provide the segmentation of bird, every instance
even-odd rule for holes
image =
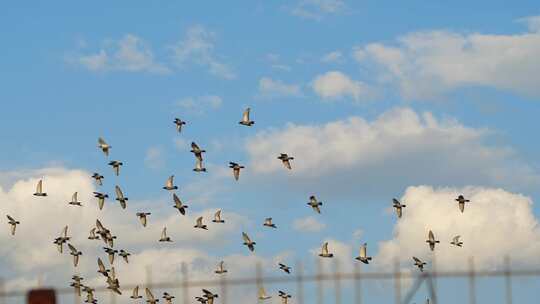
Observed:
[[[218,267],[215,271],[216,274],[221,274],[229,272],[224,268],[224,261],[221,261],[218,265]]]
[[[278,291],[278,295],[282,300],[282,304],[286,304],[288,303],[288,299],[292,296],[280,290]]]
[[[201,158],[196,158],[196,162],[195,167],[193,170],[193,171],[198,172],[206,172],[207,170],[208,169],[204,168],[203,161]]]
[[[54,239],[53,243],[57,245],[58,251],[61,253],[63,253],[63,244],[70,240],[70,237],[67,236],[68,228],[68,226],[65,226],[62,230],[60,236]]]
[[[110,270],[106,269],[106,266],[105,268],[104,264],[100,258],[98,258],[97,261],[98,266],[98,270],[97,272],[105,276],[106,277],[110,276],[109,275]]]
[[[119,176],[120,168],[123,164],[123,162],[118,161],[114,160],[109,162],[108,165],[112,166],[112,167],[114,171],[116,176]]]
[[[182,130],[182,126],[186,124],[186,122],[181,120],[182,119],[176,118],[175,119],[173,122],[176,126],[176,128],[179,134]]]
[[[313,195],[312,194],[309,198],[309,202],[307,204],[315,211],[320,214],[321,213],[320,208],[321,205],[322,207],[322,202],[318,201],[316,197]]]
[[[422,261],[418,258],[413,256],[414,257],[412,257],[414,261],[414,265],[418,267],[421,272],[423,272],[424,267],[427,263]]]
[[[122,294],[119,288],[120,288],[119,280],[116,277],[115,272],[115,268],[113,267],[111,267],[111,271],[109,276],[107,278],[107,285],[108,283],[107,289],[109,289],[114,292],[120,295]]]
[[[460,239],[460,235],[456,235],[458,236],[455,236],[450,244],[454,245],[455,246],[462,247],[463,244],[464,243],[459,240]]]
[[[145,288],[146,298],[146,302],[149,304],[155,304],[160,301],[159,300],[155,298],[149,288]]]
[[[132,299],[138,299],[142,298],[142,296],[138,294],[139,288],[139,286],[138,285],[134,287],[132,294],[130,297]]]
[[[207,225],[205,225],[202,223],[203,219],[203,217],[201,216],[196,219],[196,226],[195,224],[194,228],[198,228],[202,229],[207,230]]]
[[[164,301],[168,304],[172,304],[172,299],[176,298],[175,297],[166,292],[164,292],[162,298],[166,300]]]
[[[95,232],[96,228],[92,228],[90,231],[90,233],[88,239],[91,240],[98,240],[101,238],[95,234]]]
[[[15,235],[16,230],[16,226],[21,223],[18,221],[17,221],[9,215],[6,216],[8,220],[8,224],[11,225],[11,234],[12,236]]]
[[[394,207],[396,209],[396,213],[399,219],[400,218],[402,217],[402,208],[407,206],[403,204],[402,204],[396,199],[394,197],[393,202],[393,209]]]
[[[116,198],[116,199],[120,204],[123,209],[127,208],[126,207],[126,202],[128,201],[128,197],[124,197],[124,195],[120,187],[119,186],[115,186]]]
[[[163,189],[171,191],[174,190],[178,189],[178,187],[174,185],[173,181],[174,179],[174,175],[172,175],[166,180],[165,187],[164,185]]]
[[[464,210],[465,204],[466,203],[471,201],[469,199],[465,199],[463,195],[460,195],[454,200],[458,202],[459,211],[460,210],[463,214]]]
[[[279,269],[284,271],[285,272],[289,274],[291,273],[291,267],[288,266],[284,264],[280,263],[278,263],[279,267]]]
[[[229,168],[233,169],[233,175],[235,179],[236,180],[238,181],[239,180],[240,170],[245,168],[243,167],[245,166],[240,165],[237,163],[233,162],[229,162]]]
[[[436,240],[435,239],[433,232],[430,230],[428,234],[428,240],[425,241],[429,244],[429,246],[431,251],[433,251],[436,243],[440,243],[440,241]]]
[[[98,198],[98,206],[100,210],[102,210],[104,205],[105,199],[109,197],[108,194],[104,194],[99,192],[94,192],[93,191],[94,197]]]
[[[294,157],[287,156],[289,155],[285,153],[280,153],[280,156],[277,158],[280,159],[285,167],[286,168],[290,170],[292,169],[290,162],[290,160],[294,160]]]
[[[206,150],[200,149],[200,147],[194,142],[191,143],[191,148],[193,148],[189,151],[192,152],[195,156],[196,158],[201,160],[202,162],[202,153],[206,153]]]
[[[74,256],[73,257],[74,268],[75,267],[77,267],[79,259],[79,256],[82,255],[82,252],[77,250],[72,244],[68,244],[68,248],[70,249],[70,255]]]
[[[328,252],[328,242],[326,242],[322,245],[321,252],[319,255],[321,257],[328,258],[332,258],[333,256],[333,254]]]
[[[43,197],[47,196],[47,193],[43,192],[42,187],[43,189],[43,184],[42,180],[39,180],[36,187],[36,192],[32,195],[37,196]]]
[[[197,296],[196,295],[195,299],[202,304],[207,304],[208,302],[208,300],[206,298]]]
[[[136,215],[141,223],[143,227],[146,227],[147,223],[147,217],[152,214],[148,212],[137,212]]]
[[[221,218],[221,210],[217,210],[215,214],[214,215],[214,220],[213,218],[212,222],[217,223],[222,223],[226,222]]]
[[[106,254],[107,253],[110,264],[113,265],[116,252],[117,254],[118,252],[118,250],[115,250],[111,248],[105,247],[103,247],[103,248]]]
[[[244,242],[243,244],[247,246],[250,251],[253,252],[254,250],[254,246],[256,243],[257,242],[253,242],[245,232],[242,232],[242,237]]]
[[[359,256],[355,258],[355,259],[360,261],[365,264],[369,264],[369,261],[373,259],[371,258],[373,257],[367,256],[367,243],[364,243],[360,248]]]
[[[238,123],[245,126],[252,126],[255,122],[251,120],[250,119],[250,108],[246,108],[243,113],[242,118],[242,120]]]
[[[128,258],[131,254],[126,251],[123,249],[121,249],[119,253],[119,256],[121,256],[125,262],[125,263],[129,263],[129,262]]]
[[[94,179],[99,186],[102,186],[102,181],[104,178],[104,176],[103,176],[98,173],[94,173],[91,177]]]
[[[94,297],[94,293],[93,295],[94,289],[91,288],[87,286],[84,286],[83,289],[87,294],[87,297],[84,302],[87,303],[96,304],[97,302],[97,301]]]
[[[258,294],[258,299],[261,300],[266,300],[271,298],[271,296],[267,295],[265,290],[263,286],[259,287]]]
[[[272,228],[277,228],[277,226],[273,223],[272,222],[272,218],[266,218],[263,225],[264,226]]]
[[[72,198],[70,202],[67,203],[70,205],[82,206],[82,204],[79,200],[78,202],[78,192],[74,192],[74,195],[73,193]]]
[[[213,293],[206,289],[202,289],[204,295],[203,296],[207,299],[207,303],[209,304],[213,304],[214,298],[218,298],[218,295]]]
[[[184,205],[177,195],[174,192],[173,194],[173,200],[175,204],[173,207],[177,209],[180,213],[180,214],[185,215],[186,211],[185,209],[189,208],[188,207],[187,205]]]
[[[83,287],[83,286],[79,280],[79,282],[75,281],[77,282],[71,282],[69,286],[74,288],[74,291],[80,298],[81,294],[81,287]]]
[[[167,236],[166,229],[168,228],[164,227],[162,231],[161,238],[160,237],[159,242],[172,242],[171,238]]]
[[[103,152],[107,157],[109,154],[109,150],[113,147],[109,145],[108,145],[103,138],[99,137],[98,140],[98,146]]]

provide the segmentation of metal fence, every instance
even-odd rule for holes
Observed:
[[[430,303],[436,304],[442,302],[438,297],[436,279],[450,279],[454,278],[466,280],[468,285],[468,300],[470,304],[477,304],[477,280],[483,278],[498,278],[504,282],[504,303],[513,304],[512,278],[540,278],[540,269],[511,269],[509,258],[504,258],[504,267],[500,270],[475,270],[474,260],[470,258],[467,271],[437,271],[433,264],[431,270],[409,272],[400,270],[400,265],[397,261],[393,272],[363,272],[358,264],[351,272],[341,272],[336,262],[331,273],[324,273],[320,262],[316,264],[316,270],[314,274],[304,274],[302,262],[297,263],[294,268],[294,274],[279,276],[263,276],[261,265],[257,265],[255,269],[255,276],[240,278],[230,278],[226,275],[222,275],[218,280],[190,280],[190,275],[186,266],[182,264],[180,281],[174,282],[151,282],[151,269],[149,269],[144,286],[154,290],[173,290],[178,291],[175,303],[195,303],[194,294],[190,294],[190,288],[208,288],[219,294],[219,298],[214,302],[225,304],[238,302],[228,299],[229,289],[240,286],[251,286],[255,291],[262,286],[266,288],[278,284],[286,284],[293,297],[289,302],[301,304],[308,303],[333,303],[337,304],[348,303],[363,304],[363,282],[378,281],[383,281],[392,286],[393,297],[396,304],[409,304],[422,285],[427,288],[426,298],[430,299]],[[11,291],[4,290],[0,280],[0,303],[24,303],[28,290]],[[97,297],[100,303],[116,303],[118,299],[116,294],[108,290],[105,286],[95,287],[95,292],[103,297]],[[72,295],[75,303],[83,303],[84,299],[76,295],[73,288],[62,287],[54,289],[57,295],[62,296]],[[305,300],[305,284],[315,284],[315,295],[311,294],[313,299]],[[352,289],[352,295],[346,299],[343,298],[343,285],[346,281],[350,284],[348,288]],[[122,290],[129,296],[135,286],[123,285]],[[406,292],[404,292],[403,280],[412,280],[413,284],[408,284]],[[324,297],[326,292],[333,295],[333,299],[328,300],[328,296]],[[333,287],[327,288],[328,283],[333,283]],[[255,296],[253,303],[258,303]]]

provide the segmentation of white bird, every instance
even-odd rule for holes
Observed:
[[[217,210],[215,214],[214,215],[214,220],[213,218],[212,222],[217,223],[222,223],[226,222],[221,218],[221,210]]]
[[[82,252],[77,250],[72,244],[68,244],[68,246],[70,250],[70,255],[74,256],[73,257],[74,268],[75,267],[77,267],[79,260],[79,256],[82,255]]]
[[[309,202],[307,204],[315,211],[320,214],[321,213],[320,209],[320,205],[321,207],[323,203],[317,200],[317,198],[313,195],[312,194],[309,198]]]
[[[321,257],[328,258],[332,258],[333,256],[333,254],[328,252],[328,242],[326,242],[322,245],[321,252],[319,255]]]
[[[195,167],[193,170],[193,171],[198,172],[206,172],[207,170],[205,167],[204,169],[203,160],[199,158],[196,158],[196,162]]]
[[[119,186],[115,186],[116,198],[116,199],[120,204],[123,209],[125,209],[127,205],[126,206],[126,202],[128,201],[128,198],[124,196],[123,192],[122,191]]]
[[[247,246],[249,249],[249,250],[253,252],[254,250],[254,245],[256,245],[256,242],[253,242],[245,232],[242,232],[242,237],[244,242],[243,244]]]
[[[429,246],[431,251],[433,251],[436,243],[440,243],[440,241],[436,240],[435,239],[433,232],[430,230],[428,234],[428,240],[425,241],[429,244]]]
[[[465,203],[471,202],[470,201],[469,199],[465,199],[463,195],[459,195],[458,198],[455,199],[458,203],[459,210],[463,213],[464,211]]]
[[[91,177],[94,179],[99,186],[102,186],[102,181],[104,177],[105,176],[103,176],[98,173],[94,173]]]
[[[186,211],[185,209],[189,208],[188,207],[188,206],[182,203],[182,202],[177,195],[173,193],[173,200],[175,204],[173,207],[177,209],[182,215],[185,215]]]
[[[427,263],[422,261],[418,258],[413,256],[414,264],[414,265],[418,267],[421,272],[423,272],[424,267]]]
[[[169,191],[178,189],[178,187],[174,185],[174,175],[171,175],[166,181],[165,186],[162,188]]]
[[[367,243],[364,243],[360,248],[359,256],[354,259],[356,259],[364,263],[365,264],[369,264],[369,261],[373,259],[371,258],[373,257],[367,256]]]
[[[221,274],[229,272],[224,268],[224,261],[222,261],[218,264],[218,268],[214,271],[216,272],[214,273]]]
[[[151,213],[145,212],[140,212],[136,213],[136,215],[139,219],[139,220],[143,227],[146,227],[147,223],[147,217],[152,214]]]
[[[70,202],[67,203],[71,205],[82,206],[82,204],[79,200],[78,202],[78,194],[79,193],[75,192],[74,193],[72,196],[72,198]]]
[[[11,235],[15,235],[16,230],[16,226],[21,223],[18,221],[17,221],[9,215],[7,215],[8,223],[11,227]]]
[[[243,113],[242,118],[242,120],[238,123],[245,126],[252,126],[255,122],[251,120],[250,119],[250,108],[246,108]]]
[[[109,150],[113,147],[109,145],[108,145],[103,138],[99,137],[98,140],[98,146],[103,152],[107,157],[109,154]]]
[[[135,286],[133,290],[132,295],[129,297],[132,299],[138,299],[142,298],[141,294],[140,296],[138,292],[139,290],[139,286]]]
[[[459,240],[460,239],[460,235],[456,235],[458,236],[455,236],[450,244],[454,245],[455,246],[462,247],[463,244],[464,243]]]
[[[194,228],[198,228],[202,229],[207,230],[207,225],[205,225],[202,223],[203,219],[203,217],[201,216],[196,219],[196,226],[195,224]]]
[[[108,165],[112,166],[112,167],[114,171],[116,176],[119,176],[120,168],[123,164],[123,162],[117,161],[116,160],[108,163]]]
[[[281,270],[282,270],[287,273],[290,274],[291,269],[292,268],[284,264],[280,263],[278,263],[280,271]]]
[[[105,202],[105,199],[109,197],[108,194],[105,194],[97,192],[93,192],[94,196],[94,197],[98,198],[98,206],[100,210],[102,210]]]
[[[268,227],[273,228],[277,228],[277,226],[273,223],[272,222],[272,218],[266,218],[264,224],[262,225]]]
[[[182,126],[186,124],[186,122],[181,120],[182,119],[176,118],[175,119],[173,122],[176,126],[177,131],[178,131],[180,134],[182,130]]]
[[[259,287],[258,294],[258,299],[261,300],[266,300],[271,298],[271,296],[267,295],[266,291],[265,291],[264,287],[260,286],[262,287]]]
[[[394,207],[396,209],[396,213],[399,219],[400,218],[402,217],[402,208],[407,206],[403,204],[402,204],[396,199],[394,197],[393,202],[393,209]]]
[[[39,180],[36,186],[36,192],[32,195],[36,196],[40,196],[43,197],[47,196],[47,193],[43,192],[43,184],[42,180]]]
[[[145,288],[146,298],[146,302],[150,304],[156,304],[159,300],[155,298],[150,290],[151,289]]]
[[[240,165],[237,163],[233,162],[229,162],[229,168],[233,169],[233,175],[235,179],[236,180],[238,181],[239,180],[240,170],[244,168],[244,166]]]
[[[172,242],[171,238],[167,236],[167,231],[166,233],[167,228],[165,226],[162,231],[161,238],[160,237],[159,242]]]
[[[292,169],[290,162],[292,160],[294,160],[294,157],[287,156],[289,155],[285,153],[281,153],[278,159],[280,159],[285,167],[286,168],[290,170]]]

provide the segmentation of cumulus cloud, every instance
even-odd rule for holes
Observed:
[[[527,96],[540,96],[540,87],[536,78],[532,77],[540,67],[540,62],[536,59],[540,49],[540,34],[538,30],[538,17],[531,17],[526,19],[531,32],[509,35],[482,34],[478,33],[464,34],[447,31],[437,31],[415,32],[399,37],[394,44],[373,43],[354,49],[354,56],[360,64],[373,64],[380,69],[380,80],[395,85],[405,99],[426,99],[435,98],[456,89],[465,87],[476,86],[487,87],[510,91]]]
[[[250,157],[250,169],[260,176],[284,173],[282,164],[274,158],[280,153],[285,152],[294,157],[289,181],[308,183],[313,182],[324,185],[323,189],[347,190],[340,185],[345,181],[355,180],[357,184],[373,190],[380,189],[380,183],[388,187],[427,183],[463,185],[471,184],[506,185],[529,189],[540,182],[540,178],[534,170],[519,160],[514,151],[507,147],[488,145],[489,130],[468,127],[452,119],[439,119],[429,112],[419,114],[408,108],[396,108],[382,114],[370,122],[358,116],[318,125],[299,125],[291,123],[282,128],[263,130],[247,140],[245,146]]]
[[[533,213],[531,199],[522,195],[495,188],[467,187],[463,188],[435,188],[428,186],[408,187],[402,199],[406,206],[402,218],[398,220],[394,228],[394,235],[392,239],[380,243],[378,255],[373,259],[379,266],[392,267],[395,258],[410,264],[413,255],[430,262],[435,256],[437,269],[455,270],[468,268],[468,258],[473,256],[476,269],[494,269],[502,267],[504,256],[509,256],[516,265],[538,265],[538,257],[540,253],[540,230],[538,222]],[[429,230],[434,232],[436,239],[440,240],[432,254],[425,241]],[[472,201],[465,206],[464,214],[460,212],[454,200],[461,193]],[[464,244],[462,249],[449,244],[455,235],[460,235]]]
[[[136,72],[167,73],[171,71],[164,65],[156,61],[153,53],[149,45],[143,40],[137,36],[132,34],[126,34],[123,38],[117,41],[108,41],[104,47],[94,54],[79,55],[74,58],[70,58],[69,60],[92,71],[119,71]]]
[[[316,94],[325,100],[336,100],[345,97],[352,97],[356,102],[363,98],[369,98],[373,93],[367,84],[360,81],[353,80],[343,73],[338,71],[329,71],[329,72],[316,76],[312,84],[313,89]]]
[[[262,77],[259,81],[258,89],[258,93],[261,97],[268,98],[280,97],[293,96],[298,96],[302,95],[300,86],[296,84],[287,84],[279,80],[275,80],[269,77]]]
[[[192,26],[187,30],[185,39],[176,43],[170,48],[173,52],[173,58],[178,66],[183,67],[188,64],[195,64],[207,68],[209,73],[215,76],[226,79],[233,79],[237,77],[231,66],[220,59],[215,53],[215,33],[199,25],[197,26]]]
[[[221,107],[223,103],[223,99],[219,96],[215,95],[202,95],[204,96],[192,97],[188,97],[180,99],[176,103],[177,106],[185,111],[196,114],[202,114],[209,110],[215,110]]]
[[[312,216],[311,216],[303,218],[297,219],[293,222],[293,228],[298,231],[305,232],[318,232],[322,230],[326,227],[326,224],[321,222],[314,217]]]
[[[346,6],[344,2],[340,0],[300,0],[290,9],[290,13],[295,16],[308,19],[321,20],[324,16],[329,15],[334,15],[339,14],[345,12]]]

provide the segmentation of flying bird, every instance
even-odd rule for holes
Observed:
[[[459,240],[460,239],[460,235],[456,235],[458,236],[455,236],[450,244],[451,244],[458,247],[462,247],[463,244],[464,243]]]
[[[123,249],[121,249],[119,253],[119,256],[121,256],[125,262],[125,263],[129,263],[129,262],[128,258],[131,254],[126,251]]]
[[[114,292],[120,295],[122,294],[119,288],[120,288],[119,280],[116,277],[115,272],[115,268],[113,267],[111,267],[111,271],[109,276],[107,278],[107,285],[108,283],[107,289],[109,289]]]
[[[139,286],[135,286],[133,290],[132,295],[129,297],[132,299],[139,299],[143,297],[140,295],[139,294]]]
[[[245,126],[252,126],[255,122],[251,120],[250,119],[250,108],[246,108],[243,113],[242,118],[242,120],[238,123]]]
[[[203,296],[209,301],[206,303],[211,304],[213,304],[214,298],[218,298],[218,295],[213,293],[206,289],[202,289],[203,293]]]
[[[199,158],[196,158],[196,162],[195,167],[193,170],[193,171],[198,172],[206,172],[207,170],[205,167],[204,169],[203,160]]]
[[[165,187],[164,185],[163,189],[171,191],[174,190],[178,189],[178,187],[174,185],[174,175],[172,175],[166,180]]]
[[[425,241],[429,244],[429,246],[431,251],[433,251],[436,243],[440,243],[440,241],[436,240],[435,239],[433,232],[430,230],[428,234],[428,240]]]
[[[92,228],[90,231],[90,233],[88,239],[91,240],[99,240],[100,238],[100,237],[96,235],[95,230],[96,232],[96,228]]]
[[[167,228],[165,226],[162,231],[161,238],[160,237],[159,242],[172,242],[171,238],[167,236],[167,231],[166,233]]]
[[[118,161],[114,160],[109,162],[108,165],[112,166],[112,167],[114,171],[116,176],[119,176],[120,168],[123,164],[123,162]]]
[[[150,290],[151,289],[145,288],[146,298],[146,302],[149,304],[156,304],[159,300],[155,298]]]
[[[177,195],[174,192],[173,195],[173,200],[175,204],[173,207],[177,209],[180,213],[180,214],[185,215],[186,211],[186,209],[189,207],[186,205],[184,205]]]
[[[162,298],[166,300],[164,301],[168,304],[172,304],[172,299],[176,298],[175,297],[166,292],[164,292]]]
[[[355,259],[360,261],[365,264],[369,264],[369,261],[373,259],[371,258],[373,257],[367,256],[367,243],[364,243],[360,248],[359,256],[355,258]]]
[[[258,294],[258,299],[261,300],[266,300],[271,298],[271,296],[267,295],[265,290],[263,286],[259,287]]]
[[[40,196],[43,197],[47,196],[47,193],[43,192],[43,185],[42,180],[39,180],[36,187],[36,192],[32,195],[36,196]]]
[[[397,209],[396,210],[396,213],[399,219],[400,218],[402,217],[402,208],[406,207],[406,205],[402,204],[396,199],[394,197],[393,202],[393,208]]]
[[[272,228],[277,228],[277,226],[273,223],[272,222],[272,218],[266,218],[263,225],[264,226]]]
[[[294,160],[294,157],[287,156],[289,155],[285,153],[281,153],[278,159],[280,159],[285,167],[286,168],[290,170],[292,169],[290,162],[290,160]]]
[[[100,210],[102,210],[104,205],[105,199],[109,197],[108,194],[104,194],[99,192],[94,192],[93,191],[94,197],[98,198],[98,206]]]
[[[103,138],[99,137],[98,140],[98,146],[103,152],[107,157],[109,154],[109,150],[113,147],[109,145],[108,145]]]
[[[280,290],[278,291],[278,295],[282,300],[282,304],[286,304],[288,303],[288,299],[292,296]]]
[[[125,209],[127,205],[126,206],[126,202],[128,201],[128,198],[126,197],[124,197],[124,195],[122,191],[119,186],[115,186],[116,198],[116,199],[120,204],[123,209]]]
[[[68,244],[68,248],[70,249],[70,255],[74,256],[73,257],[74,268],[75,267],[77,267],[79,260],[79,256],[82,255],[82,252],[77,250],[72,244]]]
[[[91,177],[96,181],[97,185],[102,186],[102,181],[104,178],[104,176],[103,176],[98,173],[94,173]]]
[[[58,251],[61,253],[63,253],[63,244],[70,240],[71,238],[67,236],[68,230],[68,226],[66,225],[62,230],[60,236],[54,239],[53,243],[57,245]]]
[[[152,214],[151,213],[145,212],[140,212],[136,213],[136,215],[139,219],[139,220],[143,227],[146,227],[147,223],[147,217]]]
[[[115,250],[111,248],[105,247],[103,247],[103,248],[106,254],[107,253],[109,261],[110,264],[113,265],[116,252],[117,254],[118,252],[118,250]]]
[[[318,201],[316,197],[313,195],[309,197],[309,201],[307,204],[315,211],[320,214],[321,213],[320,208],[321,205],[322,207],[322,202]]]
[[[201,149],[195,142],[192,142],[191,144],[191,148],[193,148],[189,151],[192,152],[195,156],[196,158],[202,161],[203,157],[202,158],[202,153],[206,153],[206,150]]]
[[[242,237],[244,242],[243,244],[247,246],[252,253],[254,250],[254,245],[256,245],[256,242],[253,242],[245,232],[242,232]]]
[[[93,304],[97,304],[97,299],[94,298],[94,292],[95,290],[87,286],[84,286],[83,289],[87,294],[87,296],[84,302],[86,303]]]
[[[106,269],[106,268],[103,262],[99,257],[97,260],[98,267],[98,271],[97,272],[105,276],[106,277],[110,276],[109,275],[110,270]]]
[[[9,215],[7,215],[8,223],[11,227],[11,235],[15,235],[16,230],[16,226],[21,223],[18,221],[17,221]]]
[[[214,220],[213,218],[212,222],[217,223],[222,223],[226,222],[221,218],[221,210],[217,210],[215,214],[214,215]]]
[[[237,163],[233,162],[229,162],[229,168],[233,169],[233,175],[235,179],[236,180],[238,181],[239,180],[240,170],[244,168],[244,166],[242,166]]]
[[[464,211],[465,203],[471,202],[470,201],[469,199],[465,199],[463,195],[460,195],[454,200],[458,202],[458,204],[459,210],[463,213]]]
[[[207,225],[205,225],[202,223],[203,219],[203,217],[201,216],[196,219],[196,226],[195,224],[194,228],[198,228],[202,229],[207,230]]]
[[[321,257],[328,258],[332,258],[333,256],[333,254],[328,252],[328,242],[326,242],[322,245],[321,252],[319,255]]]
[[[70,202],[67,203],[70,205],[82,206],[82,204],[79,200],[78,202],[78,192],[74,192],[74,195],[73,193],[72,198]]]
[[[224,267],[224,261],[222,261],[218,264],[218,268],[215,271],[216,274],[223,274],[228,272]]]
[[[285,272],[289,274],[291,273],[290,270],[291,272],[291,267],[288,266],[284,264],[280,263],[278,263],[279,267],[279,269],[284,271]]]
[[[181,120],[182,119],[176,118],[175,119],[173,122],[176,126],[176,128],[179,134],[182,130],[182,126],[186,124],[186,122]]]
[[[418,267],[421,272],[423,272],[424,267],[427,263],[422,261],[418,258],[413,256],[414,264],[414,265]]]

